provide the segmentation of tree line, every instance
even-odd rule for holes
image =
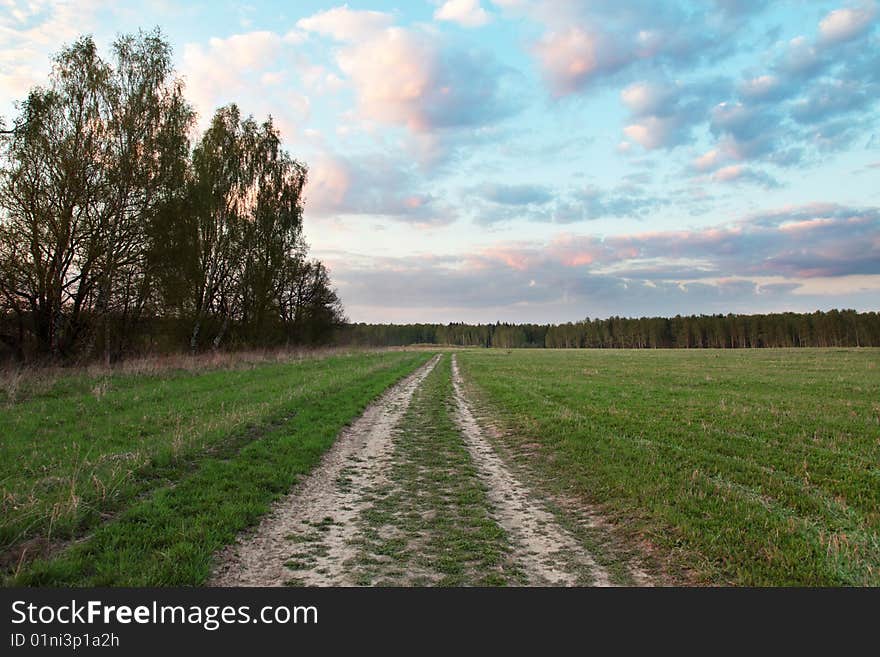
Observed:
[[[22,359],[31,357],[112,359],[132,351],[219,348],[228,346],[326,342],[343,319],[342,308],[323,263],[309,258],[302,231],[306,166],[286,152],[271,117],[260,124],[231,104],[216,111],[205,133],[194,140],[196,115],[172,66],[171,48],[158,30],[117,38],[107,61],[101,57],[92,37],[83,37],[56,54],[47,84],[30,90],[11,126],[0,125],[0,342],[7,353]]]
[[[771,347],[845,347],[880,346],[880,313],[849,310],[832,310],[828,312],[675,316],[671,318],[658,317],[590,319],[564,324],[516,324],[504,323],[471,325],[462,323],[393,325],[387,324],[349,324],[339,329],[337,339],[342,344],[369,346],[397,346],[417,343],[509,348],[756,348]]]

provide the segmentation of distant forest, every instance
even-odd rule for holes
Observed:
[[[218,109],[204,134],[195,135],[196,116],[174,71],[169,44],[156,32],[118,37],[105,61],[90,36],[82,38],[56,55],[47,85],[34,88],[17,107],[18,114],[9,126],[0,119],[0,355],[25,360],[111,360],[133,353],[330,342],[334,328],[343,321],[342,308],[323,264],[309,257],[302,229],[306,167],[282,149],[280,135],[270,118],[260,124],[231,105]]]
[[[742,315],[735,314],[663,317],[589,319],[560,325],[538,324],[410,324],[406,325],[366,324],[348,324],[338,330],[337,339],[340,344],[368,346],[399,346],[419,343],[508,348],[749,348],[776,347],[843,347],[880,346],[880,312],[859,313],[853,310],[832,310],[827,312]]]

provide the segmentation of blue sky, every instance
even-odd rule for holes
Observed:
[[[327,262],[352,321],[567,321],[592,316],[880,308],[880,9],[874,0],[800,1],[453,0],[388,2],[209,3],[0,0],[0,114],[9,119],[30,86],[45,79],[51,53],[83,32],[92,33],[105,49],[116,34],[159,25],[174,47],[177,68],[204,125],[217,106],[236,101],[247,114],[275,117],[290,151],[310,166],[305,232],[315,255]]]

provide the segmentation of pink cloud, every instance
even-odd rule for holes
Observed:
[[[639,122],[628,125],[624,128],[624,134],[631,140],[639,144],[646,149],[651,150],[671,145],[675,140],[676,132],[679,127],[679,121],[674,117],[645,116]]]
[[[835,223],[835,219],[825,218],[814,218],[809,220],[793,221],[780,225],[779,230],[788,232],[803,231],[819,227],[832,225]]]
[[[534,263],[534,258],[532,254],[527,251],[517,250],[516,248],[504,247],[491,247],[480,252],[479,256],[492,261],[498,261],[515,270],[520,271],[527,271]]]
[[[595,259],[594,255],[590,253],[577,253],[562,260],[563,264],[570,267],[575,267],[592,264]]]
[[[343,161],[324,154],[311,161],[306,187],[304,192],[308,211],[317,215],[323,215],[333,212],[342,206],[349,191],[352,180],[352,174],[348,166]]]
[[[342,290],[365,304],[385,307],[390,304],[418,310],[410,321],[425,321],[424,313],[440,308],[470,308],[483,313],[500,308],[529,307],[525,321],[533,320],[539,303],[558,303],[565,313],[636,315],[742,311],[731,303],[739,298],[749,310],[759,294],[766,302],[792,301],[792,295],[829,295],[828,307],[857,301],[869,310],[880,287],[878,224],[880,208],[849,208],[829,203],[789,207],[712,228],[678,231],[655,231],[604,238],[592,235],[563,234],[544,242],[502,242],[490,247],[454,255],[409,256],[389,274],[383,257],[352,267],[352,256],[340,261]],[[804,310],[815,308],[816,299],[809,299]],[[791,224],[803,224],[799,230],[785,230]]]
[[[435,92],[443,96],[444,90],[436,86],[436,67],[437,53],[432,44],[409,31],[399,28],[388,28],[369,39],[342,50],[337,58],[340,68],[352,81],[357,91],[357,98],[360,111],[364,117],[386,123],[399,123],[416,132],[428,131],[431,127],[426,99]]]
[[[822,40],[826,43],[838,43],[850,40],[863,33],[869,28],[877,13],[877,5],[872,1],[859,7],[843,8],[832,11],[819,22],[819,32]]]
[[[560,263],[566,267],[580,267],[593,264],[603,259],[606,254],[606,246],[597,238],[590,236],[584,236],[562,235],[553,240],[548,246],[546,252],[548,257],[554,261]]]
[[[722,153],[717,149],[712,149],[697,158],[693,162],[693,167],[699,171],[708,171],[715,168],[723,158]]]
[[[427,162],[444,148],[434,137],[443,129],[486,125],[510,113],[519,101],[502,84],[505,74],[490,58],[473,51],[452,48],[438,32],[423,26],[407,28],[391,25],[388,15],[372,12],[356,12],[342,8],[321,13],[297,23],[303,29],[332,37],[343,44],[336,52],[336,64],[354,88],[356,100],[356,118],[378,123],[403,126],[417,139],[413,144]]]
[[[567,30],[547,33],[533,48],[544,75],[556,95],[561,96],[577,90],[598,70],[608,67],[613,67],[616,58],[611,56],[611,50],[598,36],[579,27],[572,27]]]
[[[743,176],[745,169],[740,165],[730,165],[720,169],[713,174],[713,179],[719,182],[728,182],[736,180]]]

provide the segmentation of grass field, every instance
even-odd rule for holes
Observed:
[[[394,352],[342,355],[232,370],[163,372],[155,375],[70,376],[0,403],[0,484],[2,488],[1,548],[6,583],[69,585],[123,585],[200,584],[208,575],[212,552],[233,540],[237,533],[266,511],[268,504],[315,464],[341,428],[388,386],[426,361],[430,354]]]
[[[803,350],[672,351],[474,350],[459,354],[462,372],[485,409],[508,431],[504,440],[515,456],[557,492],[594,504],[633,536],[645,538],[692,578],[701,581],[747,585],[880,585],[880,350]]]
[[[880,585],[880,349],[706,350],[465,350],[455,351],[467,395],[483,422],[491,421],[501,432],[485,432],[498,453],[616,583],[632,583],[626,565],[640,553],[659,582],[755,585]],[[0,542],[5,585],[199,585],[210,577],[217,552],[264,515],[270,504],[313,468],[341,430],[387,388],[429,361],[436,351],[420,349],[406,352],[332,354],[284,362],[239,362],[213,369],[63,373],[10,386],[0,401],[0,484],[2,491]],[[449,355],[444,355],[434,370],[416,386],[397,426],[385,436],[388,457],[371,464],[356,454],[341,472],[368,465],[373,478],[356,493],[354,581],[360,583],[523,584],[521,535],[511,536],[497,524],[497,482],[486,481],[456,414]],[[345,476],[330,482],[345,494]],[[581,525],[594,516],[610,522]]]

